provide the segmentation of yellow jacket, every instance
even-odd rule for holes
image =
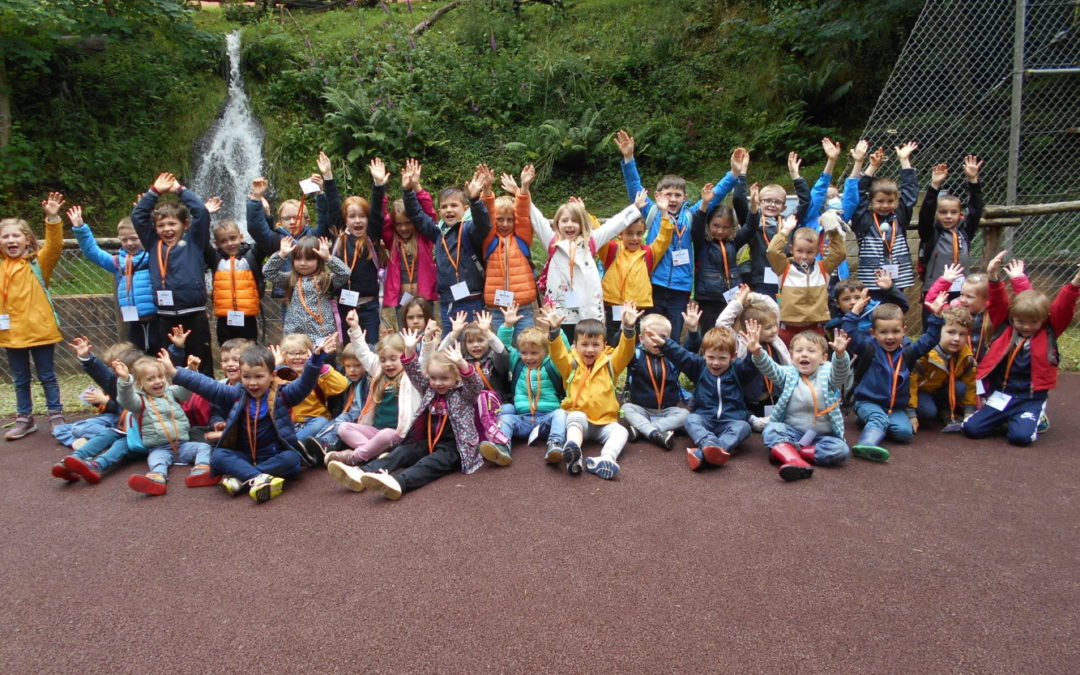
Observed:
[[[656,265],[665,254],[672,241],[674,228],[670,220],[665,216],[662,221],[661,228],[654,242],[633,252],[628,251],[619,239],[612,239],[600,247],[597,252],[597,258],[606,264],[602,283],[603,299],[606,304],[621,305],[628,301],[633,301],[640,307],[653,307],[651,274]],[[646,247],[651,252],[651,265],[647,262]],[[610,266],[605,262],[612,259]]]
[[[53,307],[46,292],[31,267],[30,258],[9,258],[4,254],[0,270],[0,314],[7,314],[10,322],[10,330],[0,330],[0,348],[25,348],[57,343],[62,340]],[[46,286],[61,254],[63,237],[63,223],[58,217],[55,222],[45,221],[45,240],[36,257]]]
[[[949,360],[940,346],[935,346],[929,353],[917,361],[911,371],[910,384],[910,398],[909,407],[913,409],[917,408],[919,392],[932,393],[950,385]],[[953,358],[954,368],[953,379],[957,382],[963,382],[965,386],[964,396],[956,402],[957,407],[969,408],[968,412],[973,412],[977,403],[976,376],[977,366],[970,345],[965,343]]]
[[[320,375],[314,390],[301,402],[291,409],[293,422],[302,423],[313,417],[323,417],[329,419],[330,414],[325,404],[325,398],[345,392],[349,385],[349,381],[342,373],[327,365],[323,365],[324,372]]]
[[[636,346],[636,337],[628,337],[621,331],[618,346],[614,348],[608,346],[597,358],[591,368],[583,364],[575,349],[568,351],[561,334],[549,343],[549,356],[565,381],[566,395],[560,407],[568,411],[581,411],[586,413],[589,423],[603,425],[617,421],[620,409],[615,390],[616,378],[628,365],[634,354]]]

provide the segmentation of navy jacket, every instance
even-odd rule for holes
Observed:
[[[662,353],[658,355],[652,355],[639,346],[635,351],[634,356],[627,367],[626,387],[629,392],[629,402],[650,409],[658,409],[672,407],[685,401],[678,377],[680,371],[670,359]],[[701,334],[698,330],[688,333],[685,345],[686,350],[695,353],[700,349]],[[661,404],[657,406],[657,391],[653,386],[654,379],[658,387],[663,380],[663,393]],[[652,373],[651,379],[649,371],[651,367]]]
[[[725,421],[748,420],[750,414],[745,400],[744,389],[753,383],[760,375],[750,358],[736,359],[727,370],[718,377],[712,374],[706,366],[704,357],[690,352],[669,338],[665,342],[661,349],[663,354],[671,359],[678,369],[695,382],[692,412],[714,419],[718,418]]]
[[[481,257],[484,241],[491,229],[490,217],[481,199],[470,199],[471,220],[463,220],[454,226],[443,229],[421,209],[414,190],[407,190],[402,194],[407,217],[412,221],[421,235],[434,243],[435,262],[437,270],[439,300],[444,303],[454,303],[451,287],[460,282],[466,282],[469,290],[469,297],[481,298],[484,290],[485,272]],[[460,256],[457,255],[460,236]]]
[[[334,254],[350,267],[350,279],[343,288],[358,292],[360,297],[379,297],[378,261],[374,256],[375,244],[380,241],[382,222],[377,223],[371,216],[375,215],[374,208],[369,208],[367,231],[368,244],[362,245],[357,252],[357,238],[347,233],[342,239],[343,243],[342,250],[336,250]],[[323,191],[316,199],[318,221],[315,236],[333,238],[346,231],[341,209],[341,201],[335,180],[324,180]]]
[[[152,189],[142,196],[132,211],[131,218],[137,233],[150,259],[150,277],[154,291],[172,290],[173,305],[158,305],[158,312],[171,315],[205,310],[207,300],[204,279],[205,263],[204,254],[209,244],[209,215],[202,201],[190,190],[184,187],[179,194],[179,198],[188,208],[191,218],[188,228],[175,246],[167,247],[161,243],[160,260],[158,248],[160,243],[153,221],[152,213],[160,195]],[[160,269],[160,261],[167,257],[167,270]]]
[[[868,401],[888,410],[907,409],[910,398],[910,370],[919,359],[931,351],[939,343],[942,321],[939,317],[931,315],[928,320],[927,330],[914,342],[905,336],[899,352],[902,358],[896,385],[893,390],[894,373],[896,369],[895,352],[888,354],[867,331],[859,329],[859,316],[849,312],[843,317],[843,328],[851,338],[851,347],[849,351],[855,358],[853,365],[857,382],[854,392],[854,401]],[[892,364],[888,360],[894,356]]]

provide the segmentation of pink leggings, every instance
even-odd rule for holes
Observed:
[[[402,440],[397,434],[395,428],[379,429],[371,426],[354,423],[343,423],[339,425],[338,432],[340,439],[353,449],[352,460],[357,463],[365,462],[377,456]]]

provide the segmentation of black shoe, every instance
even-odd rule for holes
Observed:
[[[302,458],[302,464],[306,467],[314,467],[323,465],[324,457],[326,450],[320,441],[313,437],[309,437],[302,440],[298,441],[298,449]]]
[[[624,420],[625,425],[628,431],[628,442],[636,442],[640,437],[640,433],[635,427]]]
[[[675,430],[669,430],[659,434],[661,447],[669,451],[673,449],[675,433]]]
[[[582,471],[582,455],[580,447],[576,442],[567,442],[563,449],[563,459],[567,469],[568,474],[573,475],[579,475]]]

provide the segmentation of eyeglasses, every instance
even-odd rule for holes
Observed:
[[[761,204],[778,205],[782,205],[785,203],[784,200],[771,198],[761,199]]]
[[[286,351],[282,353],[288,357],[308,357],[308,351]]]

